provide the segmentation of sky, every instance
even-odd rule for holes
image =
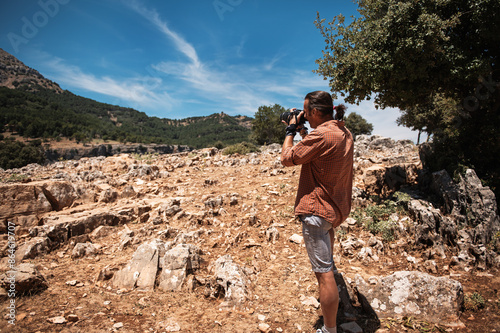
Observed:
[[[320,90],[330,91],[327,80],[313,72],[317,67],[315,60],[321,58],[326,43],[314,23],[318,14],[329,22],[339,13],[347,17],[358,16],[357,5],[350,0],[194,0],[20,0],[0,2],[0,47],[63,88],[76,94],[101,102],[132,108],[160,118],[180,119],[223,112],[232,116],[243,115],[253,117],[260,106],[280,105],[288,109],[295,107],[302,109],[304,96],[311,91]],[[390,137],[396,140],[405,139],[416,141],[417,133],[396,125],[396,120],[400,113],[398,109],[376,109],[372,101],[364,101],[357,105],[348,104],[347,114],[354,111],[375,126],[372,134]],[[334,104],[344,103],[340,95]]]

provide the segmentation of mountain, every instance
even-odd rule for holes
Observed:
[[[45,78],[37,71],[27,66],[12,55],[0,48],[0,87],[5,87],[14,89],[24,85],[27,90],[36,91],[41,87],[55,91],[57,93],[62,93],[63,91],[58,84]]]
[[[132,109],[99,102],[79,96],[61,88],[58,84],[45,78],[37,71],[27,66],[10,54],[0,48],[0,132],[7,134],[16,134],[25,138],[42,138],[46,141],[68,138],[80,142],[91,142],[96,139],[147,144],[151,143],[185,145],[195,148],[200,148],[217,145],[229,145],[248,140],[251,129],[251,118],[244,116],[232,117],[222,112],[203,117],[194,117],[178,120],[154,117],[150,117],[143,112]]]

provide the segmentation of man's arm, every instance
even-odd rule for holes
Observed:
[[[282,154],[288,148],[294,147],[293,146],[293,142],[294,136],[288,135],[290,136],[286,136],[282,147]]]

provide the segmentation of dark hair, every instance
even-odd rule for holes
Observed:
[[[305,100],[309,100],[309,110],[313,110],[314,108],[320,112],[324,115],[333,115],[333,101],[331,96],[328,92],[322,91],[315,91],[307,94]]]
[[[315,108],[324,115],[331,115],[333,118],[333,110],[335,109],[336,113],[334,119],[338,120],[342,120],[344,116],[345,112],[347,108],[344,104],[340,104],[334,108],[333,104],[333,100],[331,96],[328,92],[322,91],[315,91],[309,93],[305,96],[305,100],[309,100],[309,109],[311,110]]]
[[[348,108],[343,104],[340,104],[336,106],[335,105],[334,109],[336,112],[335,116],[335,120],[343,120],[345,114],[345,110]]]

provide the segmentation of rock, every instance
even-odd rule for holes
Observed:
[[[111,212],[107,209],[96,209],[96,210],[78,214],[68,215],[60,215],[53,218],[47,217],[42,220],[43,225],[34,227],[30,229],[30,236],[35,237],[48,237],[54,246],[65,243],[72,237],[90,233],[99,226],[114,226],[126,223],[131,217],[126,215],[121,215]]]
[[[274,244],[275,244],[276,240],[280,239],[279,238],[279,233],[278,229],[274,226],[270,226],[266,231],[266,239]]]
[[[166,320],[158,323],[157,328],[158,329],[162,332],[179,332],[181,331],[181,327],[180,326],[174,318],[167,318]]]
[[[359,276],[356,277],[356,286],[359,294],[362,295],[361,299],[365,299],[381,319],[382,318],[412,316],[424,320],[440,324],[444,324],[458,321],[464,296],[462,286],[459,282],[443,277],[437,278],[425,273],[415,272],[401,271],[385,277],[379,278],[377,286],[373,286],[366,282]]]
[[[114,329],[119,329],[123,327],[125,325],[121,322],[117,322],[119,323],[115,323],[113,326]]]
[[[345,323],[340,325],[340,327],[344,333],[363,333],[363,331],[361,327],[355,322],[348,322],[350,323]]]
[[[302,244],[303,242],[303,237],[297,234],[294,234],[288,239],[292,242],[298,244]]]
[[[52,181],[41,184],[42,189],[45,195],[51,203],[54,210],[59,211],[67,207],[70,207],[77,198],[78,196],[74,186],[70,182],[62,181]]]
[[[0,186],[0,202],[3,202],[0,206],[0,220],[10,219],[15,216],[42,214],[54,210],[58,211],[71,205],[77,197],[74,187],[69,182],[49,181],[33,182],[29,184],[17,184]],[[27,225],[28,228],[33,225]]]
[[[80,318],[76,315],[74,314],[70,314],[67,316],[67,320],[70,322],[77,322],[79,319]]]
[[[216,260],[211,267],[215,277],[216,284],[222,287],[224,294],[224,298],[225,302],[220,306],[223,307],[239,306],[243,304],[243,302],[247,300],[249,295],[249,280],[244,271],[240,266],[234,263],[232,257],[229,255],[225,255]]]
[[[111,234],[116,232],[116,228],[111,226],[103,226],[101,225],[91,232],[90,237],[93,240],[105,237],[110,235]]]
[[[117,200],[118,196],[118,192],[111,188],[109,188],[101,192],[101,193],[99,197],[98,202],[103,203],[111,203]]]
[[[385,176],[386,168],[381,165],[377,165],[369,167],[365,170],[362,177],[364,186],[366,192],[372,193],[380,195],[385,194],[386,190],[384,189],[385,181]]]
[[[438,272],[437,265],[435,261],[433,260],[428,260],[424,262],[424,268],[430,273],[437,274]]]
[[[265,323],[259,323],[258,328],[260,332],[266,333],[271,331],[271,329],[270,325],[269,325]]]
[[[39,186],[24,184],[15,184],[13,185],[6,185],[0,186],[0,202],[2,203],[0,206],[0,220],[4,221],[20,215],[32,215],[45,213],[53,210],[52,205],[45,195],[42,188]],[[2,234],[6,232],[5,228],[3,226]]]
[[[492,241],[496,233],[500,231],[500,220],[495,195],[489,187],[484,187],[473,169],[467,169],[464,176],[460,175],[460,181],[458,184],[454,182],[445,170],[432,173],[432,181],[431,188],[437,195],[441,197],[445,214],[448,214],[454,218],[456,227],[463,228],[465,225],[473,230],[470,231],[473,244],[487,244]]]
[[[48,253],[50,250],[50,241],[48,237],[34,237],[18,247],[15,254],[16,263],[18,263],[25,259],[30,259],[35,258],[40,255]]]
[[[302,304],[307,306],[311,306],[317,309],[319,308],[320,304],[316,298],[312,296],[309,297],[305,297],[303,294],[300,299]]]
[[[88,243],[77,243],[73,249],[72,252],[71,257],[75,259],[78,258],[95,255],[97,252],[97,248],[94,244],[90,243],[86,242]]]
[[[64,324],[68,321],[62,316],[58,316],[56,317],[48,318],[47,321],[53,324]]]
[[[162,267],[162,271],[159,277],[158,284],[159,289],[167,291],[174,291],[179,290],[185,280],[186,276],[199,268],[201,262],[200,251],[196,246],[183,244],[180,244],[175,247],[167,251],[160,261],[160,266]]]
[[[123,190],[120,195],[121,198],[132,198],[136,197],[137,194],[132,185],[127,185]]]
[[[441,223],[443,218],[439,210],[435,208],[429,203],[419,200],[411,200],[408,204],[408,209],[412,219],[416,222],[415,239],[415,243],[430,246],[441,243],[442,239],[439,235]],[[443,230],[443,235],[445,239],[452,238],[457,233],[456,229],[451,228],[448,230]]]
[[[391,138],[375,135],[370,138],[369,148],[372,149],[382,150],[383,149],[389,149],[394,147],[395,143]]]
[[[155,165],[150,165],[152,166],[145,164],[140,165],[134,164],[129,166],[129,169],[128,176],[132,177],[141,178],[153,179],[158,178],[159,174],[159,168]]]
[[[1,285],[4,289],[9,290],[12,283],[15,283],[16,294],[22,295],[29,294],[31,295],[44,290],[48,288],[48,284],[46,280],[42,274],[37,270],[34,264],[28,263],[21,263],[16,267],[16,271],[8,271],[2,276],[0,281]]]
[[[140,290],[153,290],[158,269],[160,248],[164,246],[163,242],[156,240],[151,241],[151,242],[140,245],[127,266],[114,274],[111,280],[112,286],[119,289],[123,288],[130,289],[136,288]]]

